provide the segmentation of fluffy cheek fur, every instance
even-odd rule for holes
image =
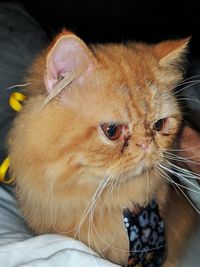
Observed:
[[[123,142],[109,144],[102,140],[106,138],[99,130],[99,123],[93,124],[87,120],[82,120],[73,112],[65,111],[65,108],[56,103],[52,103],[41,113],[38,112],[42,99],[36,98],[32,101],[24,109],[14,124],[18,127],[17,132],[14,127],[10,135],[10,140],[12,148],[10,155],[12,161],[15,167],[14,174],[17,178],[17,181],[25,188],[32,178],[35,186],[39,188],[35,191],[47,189],[49,185],[60,187],[61,189],[66,188],[66,197],[69,197],[68,188],[70,192],[77,191],[74,195],[78,197],[79,186],[84,186],[88,187],[87,195],[91,196],[95,191],[95,189],[104,178],[109,177],[110,181],[124,182],[128,179],[133,178],[141,174],[144,170],[151,169],[156,162],[161,160],[162,156],[162,149],[167,149],[172,142],[175,133],[179,125],[178,121],[174,119],[173,124],[170,122],[171,131],[169,135],[164,136],[160,133],[155,134],[147,152],[143,151],[137,144],[141,139],[141,135],[145,134],[145,128],[134,128],[127,147],[123,150]],[[27,111],[32,106],[32,113]],[[24,144],[23,149],[20,144]],[[141,185],[144,180],[141,179]],[[76,186],[73,190],[74,183]]]

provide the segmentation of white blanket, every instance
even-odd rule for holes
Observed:
[[[64,236],[53,234],[49,234],[37,236],[33,236],[22,219],[19,209],[17,208],[15,198],[13,197],[11,188],[5,187],[0,187],[0,266],[5,267],[29,266],[32,267],[40,266],[57,267],[91,267],[117,267],[117,265],[111,263],[99,257],[96,253],[80,242]]]

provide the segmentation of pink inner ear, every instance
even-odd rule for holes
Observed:
[[[45,80],[47,89],[50,92],[54,87],[57,82],[61,79],[68,73],[75,71],[86,71],[89,66],[89,56],[87,53],[87,49],[81,46],[81,41],[79,44],[79,40],[77,37],[77,41],[73,36],[71,37],[61,37],[62,39],[57,41],[57,42],[50,52],[49,54],[49,58],[47,58],[47,72]]]

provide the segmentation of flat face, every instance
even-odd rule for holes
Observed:
[[[74,143],[77,143],[76,150],[79,146],[82,148],[81,155],[89,165],[89,161],[92,166],[98,166],[104,169],[104,173],[107,169],[114,175],[127,174],[133,176],[137,176],[147,168],[152,168],[157,161],[162,160],[163,154],[162,152],[171,145],[178,128],[180,120],[180,112],[174,96],[170,87],[172,84],[163,83],[161,80],[164,75],[164,70],[160,70],[155,58],[151,57],[149,50],[143,55],[141,47],[139,51],[132,48],[113,45],[104,47],[98,47],[95,52],[101,64],[99,68],[92,73],[83,84],[78,84],[76,88],[72,86],[69,90],[64,91],[61,100],[64,110],[66,107],[66,113],[70,110],[70,115],[74,116],[65,123],[67,116],[63,112],[63,127],[70,127],[63,132],[65,140],[74,130]]]
[[[73,82],[55,99],[50,102],[41,110],[41,98],[30,98],[30,103],[24,110],[23,119],[28,118],[24,138],[29,137],[28,144],[33,146],[32,152],[37,152],[35,158],[44,157],[45,161],[41,160],[45,165],[53,166],[58,165],[59,173],[66,173],[70,165],[64,163],[69,157],[74,165],[82,168],[85,175],[93,169],[97,176],[103,176],[108,172],[115,180],[122,176],[134,177],[151,168],[163,159],[163,153],[172,143],[180,122],[180,112],[172,90],[173,73],[159,66],[159,62],[147,46],[136,46],[109,45],[95,47],[95,54],[98,60],[98,67],[94,68],[90,73],[78,81]],[[31,104],[36,111],[30,113]]]

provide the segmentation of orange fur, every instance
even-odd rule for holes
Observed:
[[[91,63],[89,75],[83,74],[84,79],[74,81],[63,90],[51,101],[43,107],[47,92],[44,79],[45,73],[49,71],[48,63],[61,38],[73,38],[73,34],[64,31],[41,56],[35,62],[27,79],[31,84],[27,89],[28,99],[23,109],[15,120],[9,136],[9,155],[11,159],[11,171],[16,180],[16,194],[25,218],[31,228],[37,233],[53,233],[57,232],[83,241],[103,256],[116,263],[126,265],[128,257],[128,241],[122,218],[123,207],[134,208],[134,204],[145,205],[153,196],[157,197],[162,214],[170,220],[170,216],[165,209],[174,200],[169,200],[172,194],[163,178],[158,175],[154,169],[155,162],[164,160],[162,150],[170,148],[180,126],[181,116],[179,107],[173,95],[172,89],[182,77],[178,64],[186,48],[187,40],[164,42],[157,45],[149,45],[136,43],[97,45],[91,46],[89,50],[77,36],[75,40],[87,56]],[[122,150],[122,141],[109,141],[101,130],[99,125],[106,122],[115,122],[128,125],[130,136],[127,148]],[[169,124],[166,135],[152,130],[154,123],[161,118],[169,117]],[[87,208],[99,185],[109,177],[109,182],[91,207],[93,214],[87,212]],[[169,260],[165,262],[175,267],[178,253],[169,253]],[[143,151],[138,143],[154,139],[150,143],[148,152]],[[186,237],[189,231],[183,230],[185,236],[180,236],[178,243]],[[183,229],[189,229],[192,224],[192,220]]]

